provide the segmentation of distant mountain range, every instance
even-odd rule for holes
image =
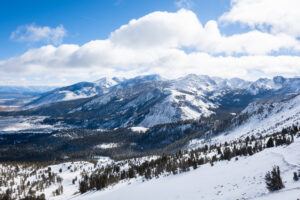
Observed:
[[[81,127],[94,128],[110,129],[118,127],[131,127],[135,126],[150,127],[159,124],[171,123],[184,120],[205,118],[212,117],[216,119],[222,119],[238,114],[251,103],[277,97],[281,97],[287,95],[300,93],[300,78],[286,78],[279,76],[272,79],[262,78],[254,82],[242,80],[238,78],[228,79],[191,74],[177,79],[169,80],[163,79],[159,75],[139,76],[131,79],[112,77],[114,78],[103,78],[93,82],[82,82],[65,87],[59,88],[53,90],[42,94],[37,98],[26,104],[21,113],[28,115],[42,115],[50,116],[44,121],[48,123],[64,123]]]

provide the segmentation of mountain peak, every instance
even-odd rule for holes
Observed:
[[[109,88],[120,83],[126,79],[122,77],[115,77],[105,76],[107,77],[103,77],[94,82],[95,83],[101,87]]]
[[[283,84],[286,80],[284,77],[280,76],[277,76],[273,77],[273,82],[276,84]]]

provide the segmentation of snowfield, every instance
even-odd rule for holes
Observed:
[[[108,188],[102,191],[94,191],[83,194],[77,194],[73,196],[64,195],[55,197],[50,197],[50,199],[95,200],[93,199],[117,200],[121,199],[144,200],[170,200],[179,199],[186,200],[205,199],[209,200],[240,199],[273,200],[280,199],[295,199],[300,198],[300,181],[297,182],[293,181],[293,172],[300,170],[300,140],[298,137],[295,142],[288,146],[267,149],[252,156],[245,157],[241,157],[237,160],[215,162],[214,167],[209,164],[200,166],[198,169],[188,172],[176,175],[172,175],[153,179],[149,181],[143,181],[140,177],[134,180],[122,182],[114,186]],[[275,165],[280,166],[282,178],[285,185],[285,188],[277,192],[269,192],[266,188],[264,180],[265,173],[270,170]],[[63,185],[68,194],[73,194],[77,191],[74,185],[71,186],[68,180],[72,177],[69,173],[61,175],[64,179]]]

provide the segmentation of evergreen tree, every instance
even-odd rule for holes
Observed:
[[[268,149],[269,148],[274,147],[274,142],[272,138],[273,137],[270,137],[266,145]]]
[[[135,172],[133,168],[131,167],[128,172],[129,179],[130,178],[134,178],[135,176]]]
[[[298,181],[299,179],[298,174],[297,176],[297,172],[294,172],[293,175],[294,175],[293,178],[294,181]]]
[[[280,170],[278,166],[276,167],[274,166],[272,171],[271,172],[267,172],[267,174],[265,176],[265,180],[267,187],[268,190],[270,191],[274,191],[279,190],[285,187],[284,186],[284,185],[281,178],[280,174]]]
[[[81,181],[79,185],[79,190],[82,194],[83,193],[87,192],[88,188],[88,183],[85,181]]]

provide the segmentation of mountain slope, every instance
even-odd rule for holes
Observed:
[[[128,79],[120,77],[104,77],[94,82],[80,82],[69,86],[58,88],[54,90],[45,93],[40,96],[36,99],[28,103],[25,108],[26,109],[33,107],[36,107],[41,105],[45,105],[57,102],[64,101],[74,100],[84,98],[89,98],[97,95],[101,95],[112,91],[117,88],[122,88],[126,87],[131,84],[143,82],[148,80],[155,81],[161,80],[161,77],[158,75],[149,75],[147,76],[139,76],[134,78]]]
[[[237,137],[251,135],[263,135],[270,134],[281,131],[284,128],[289,128],[300,123],[300,94],[295,95],[291,95],[282,97],[278,99],[273,99],[261,102],[255,102],[248,105],[237,117],[233,119],[233,126],[231,130],[226,133],[229,137]]]
[[[150,127],[159,124],[170,123],[183,120],[198,119],[205,117],[226,118],[241,111],[250,103],[278,96],[284,96],[291,93],[299,93],[300,78],[288,79],[281,77],[275,77],[272,79],[260,79],[254,82],[245,81],[237,78],[231,79],[227,79],[191,74],[184,77],[172,80],[166,80],[157,75],[140,76],[131,79],[103,78],[94,83],[84,82],[52,91],[43,95],[34,101],[28,104],[28,106],[44,105],[46,106],[26,111],[27,116],[29,113],[35,114],[50,115],[51,121],[61,121],[70,124],[75,124],[83,127],[112,129],[118,127],[128,127],[135,126]],[[73,104],[74,100],[80,98],[86,98],[80,103]],[[64,107],[63,112],[59,111],[61,107]],[[67,100],[72,98],[72,102]]]
[[[124,79],[120,78],[112,77],[114,78],[102,78],[94,82],[82,82],[78,83],[68,86],[56,89],[49,92],[43,94],[38,98],[34,100],[26,105],[28,107],[38,106],[56,102],[63,101],[73,100],[82,98],[86,98],[102,94],[109,92],[110,88],[120,83]]]
[[[206,164],[194,170],[192,169],[188,172],[179,174],[156,178],[150,180],[144,181],[140,177],[129,181],[127,180],[102,190],[103,191],[94,191],[83,194],[72,195],[79,188],[71,184],[71,172],[65,171],[61,174],[64,180],[63,184],[66,191],[62,196],[52,197],[49,192],[50,199],[75,199],[86,200],[99,199],[116,200],[121,198],[136,200],[141,199],[150,200],[154,199],[161,200],[171,200],[176,199],[189,200],[200,199],[209,200],[213,199],[217,200],[230,199],[253,199],[258,200],[263,199],[268,200],[279,199],[297,199],[299,195],[300,182],[295,182],[292,178],[293,172],[300,170],[300,155],[299,151],[300,143],[299,138],[296,138],[295,142],[287,146],[266,149],[251,156],[242,157],[238,157],[238,160],[233,159],[230,161],[221,161],[215,162],[213,166]],[[264,177],[267,171],[271,170],[274,165],[280,166],[281,174],[285,188],[277,192],[269,192],[266,188]],[[55,166],[51,168],[58,170],[59,166]],[[110,163],[109,159],[106,163]],[[74,172],[77,174],[80,172]]]
[[[245,108],[249,103],[269,97],[290,92],[297,92],[298,79],[286,79],[280,82],[281,86],[274,87],[270,88],[267,84],[279,82],[276,77],[272,80],[264,79],[263,83],[268,82],[264,85],[260,80],[252,83],[239,79],[223,79],[215,77],[201,76],[192,74],[181,78],[173,80],[147,79],[144,78],[140,79],[137,78],[132,80],[144,80],[139,82],[134,82],[129,84],[125,81],[118,85],[115,90],[95,98],[81,106],[72,110],[69,116],[73,118],[79,117],[83,119],[89,119],[86,126],[93,127],[106,128],[138,126],[150,127],[159,124],[175,122],[180,120],[197,119],[214,115],[218,117],[222,115],[227,116],[232,112],[238,112]]]

